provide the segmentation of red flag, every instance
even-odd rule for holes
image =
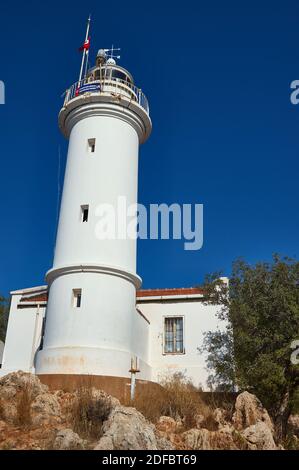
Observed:
[[[79,51],[89,50],[90,46],[90,36],[79,49]]]

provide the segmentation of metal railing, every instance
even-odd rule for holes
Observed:
[[[64,106],[73,99],[85,94],[99,94],[112,96],[117,99],[124,97],[137,103],[149,114],[149,108],[148,101],[146,97],[139,88],[127,81],[121,79],[115,78],[99,80],[91,80],[86,78],[78,82],[74,83],[65,93]]]

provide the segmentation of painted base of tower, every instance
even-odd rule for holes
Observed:
[[[130,388],[131,384],[129,378],[113,376],[82,375],[76,374],[38,374],[40,381],[46,385],[52,390],[63,390],[68,392],[72,392],[81,387],[94,387],[98,389],[103,390],[110,395],[117,398],[123,402],[127,402],[130,398]],[[142,393],[145,389],[152,388],[160,388],[161,386],[154,382],[136,379],[135,397]]]
[[[35,371],[37,375],[63,375],[112,376],[121,377],[127,380],[130,376],[130,369],[132,354],[131,352],[111,349],[84,347],[66,347],[62,348],[47,348],[38,352]],[[143,361],[139,359],[139,366],[140,372],[137,377],[142,380],[151,380],[151,368]]]

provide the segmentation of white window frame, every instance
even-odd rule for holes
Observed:
[[[82,307],[82,289],[80,288],[73,288],[72,291],[72,306],[74,309],[78,309]],[[80,294],[80,306],[77,305],[78,294]]]
[[[80,206],[80,222],[85,224],[89,222],[90,211],[90,207],[89,204],[84,204]],[[87,209],[88,212],[87,219],[86,221],[83,220],[84,216],[84,211]]]
[[[93,154],[95,153],[96,147],[96,138],[89,138],[87,142],[87,145],[88,153]]]
[[[163,315],[162,319],[163,321],[163,334],[162,351],[162,355],[168,356],[169,354],[170,356],[177,355],[182,355],[186,354],[185,341],[185,315],[177,314],[173,314],[175,315]],[[165,323],[166,325],[165,319],[167,318],[182,318],[183,326],[183,348],[182,352],[166,352],[165,349]]]

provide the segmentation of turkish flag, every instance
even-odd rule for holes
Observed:
[[[90,39],[89,37],[79,49],[79,51],[89,50],[90,46]]]

